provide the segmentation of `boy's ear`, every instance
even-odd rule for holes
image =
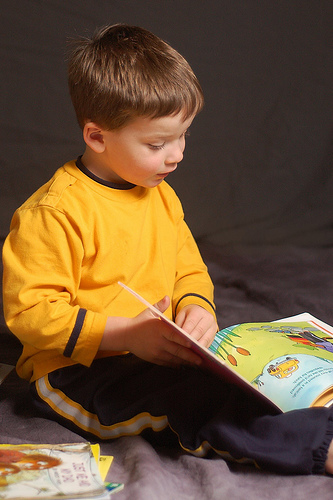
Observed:
[[[83,132],[83,138],[85,142],[94,152],[99,153],[103,153],[105,149],[104,136],[104,130],[97,124],[93,122],[87,122],[84,127]]]

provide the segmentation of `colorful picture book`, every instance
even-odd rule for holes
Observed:
[[[225,328],[216,334],[214,341],[208,349],[204,347],[133,290],[119,282],[122,286],[151,310],[153,314],[169,324],[191,342],[191,348],[204,360],[202,365],[227,381],[250,391],[268,404],[283,412],[313,406],[329,406],[333,404],[333,327],[307,313],[276,321],[263,323],[244,323]]]
[[[54,445],[48,444],[42,445],[30,444],[16,445],[0,444],[0,498],[13,500],[32,499],[92,499],[105,500],[110,498],[110,493],[119,489],[124,485],[112,483],[103,483],[112,461],[112,457],[101,457],[99,446],[86,443],[62,444]]]

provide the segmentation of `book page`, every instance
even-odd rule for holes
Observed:
[[[295,322],[289,320],[267,323],[251,323],[236,325],[224,329],[217,334],[209,349],[233,366],[234,370],[245,378],[262,393],[275,402],[284,411],[312,406],[325,391],[328,395],[333,392],[333,338],[327,328],[319,328],[319,320]]]
[[[217,333],[213,342],[208,349],[202,346],[181,328],[129,287],[120,282],[121,286],[137,298],[157,317],[169,324],[190,341],[192,350],[200,356],[204,363],[204,367],[208,369],[229,382],[251,391],[279,411],[288,411],[292,409],[310,407],[317,399],[322,404],[333,398],[333,328],[307,313],[269,323],[256,323],[237,325],[224,329]],[[325,391],[332,395],[322,399],[318,399]]]
[[[178,331],[180,335],[187,338],[190,342],[192,350],[202,359],[204,368],[221,377],[228,382],[236,385],[251,392],[260,399],[266,402],[267,406],[281,412],[281,410],[274,402],[267,398],[264,394],[260,392],[244,377],[240,374],[235,372],[233,368],[228,366],[222,358],[218,356],[210,350],[200,344],[184,330],[177,325],[151,304],[140,295],[129,287],[121,282],[117,282],[121,286],[147,307],[152,312],[154,316],[169,324],[173,328]]]

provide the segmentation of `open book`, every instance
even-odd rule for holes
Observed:
[[[229,382],[251,391],[258,397],[283,412],[313,406],[329,406],[333,404],[333,327],[317,319],[308,313],[267,323],[245,323],[225,328],[216,334],[214,341],[208,349],[202,346],[181,328],[129,287],[119,282],[121,286],[131,293],[147,307],[153,314],[169,324],[181,334],[191,341],[191,348],[203,359],[203,366]]]

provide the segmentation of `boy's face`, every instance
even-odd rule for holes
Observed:
[[[94,164],[86,165],[93,173],[102,179],[116,183],[130,183],[145,187],[154,187],[161,183],[167,176],[177,168],[178,163],[182,160],[185,147],[185,134],[193,120],[193,116],[184,121],[181,113],[177,115],[151,119],[144,117],[138,117],[120,130],[102,131],[105,149],[102,154],[96,155]]]

